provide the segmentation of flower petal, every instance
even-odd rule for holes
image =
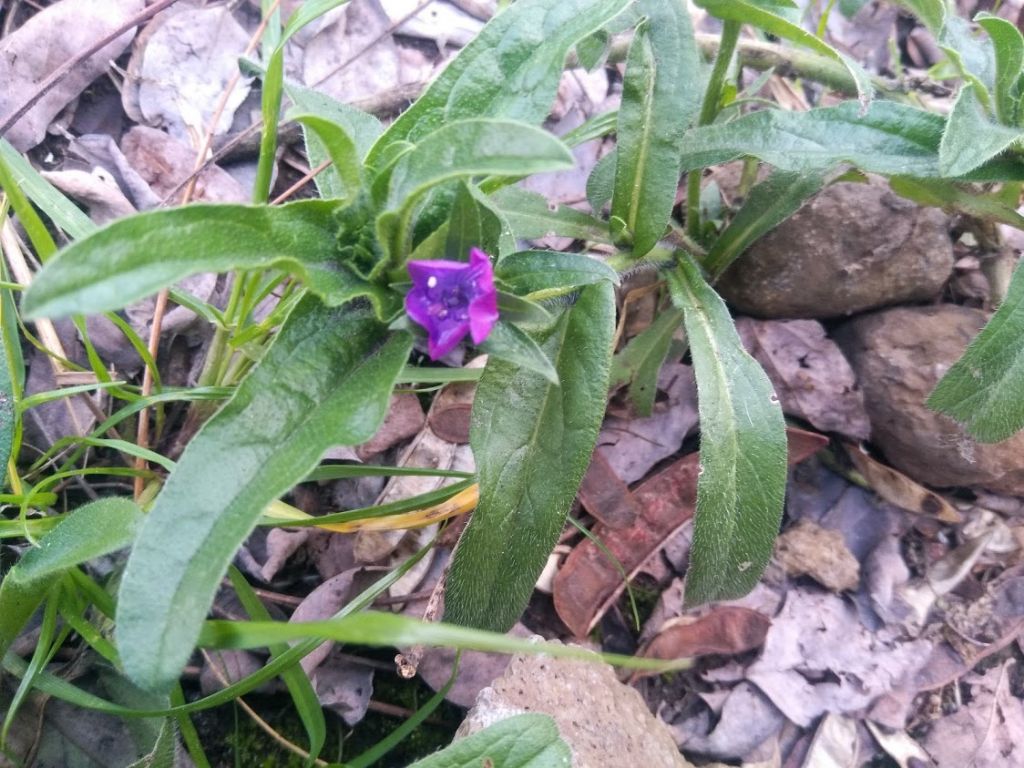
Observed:
[[[442,358],[452,351],[462,340],[469,330],[470,324],[466,322],[434,326],[435,330],[430,332],[428,338],[428,349],[429,357],[435,361]]]

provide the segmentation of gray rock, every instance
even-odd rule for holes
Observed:
[[[977,486],[1014,495],[1024,494],[1024,432],[997,444],[975,443],[956,422],[927,408],[925,402],[933,388],[987,321],[987,314],[979,310],[946,304],[928,307],[897,308],[860,317],[844,325],[835,337],[853,366],[864,394],[874,442],[893,466],[916,480],[938,487]]]
[[[606,768],[610,766],[642,766],[646,768],[694,768],[680,753],[667,727],[651,713],[638,692],[618,681],[611,666],[599,661],[583,662],[555,659],[542,655],[516,655],[511,661],[504,674],[481,692],[458,732],[457,737],[469,735],[510,716],[524,712],[538,712],[552,715],[561,735],[573,751],[573,768]]]
[[[744,313],[767,318],[823,318],[838,317],[899,303],[927,300],[937,295],[953,270],[953,248],[948,232],[948,219],[940,210],[920,207],[893,194],[883,182],[873,180],[869,183],[838,183],[827,188],[789,219],[754,245],[734,263],[717,285],[721,293],[730,303]]]

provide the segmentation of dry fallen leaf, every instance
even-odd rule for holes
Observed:
[[[910,512],[932,516],[944,522],[958,524],[963,521],[962,515],[942,496],[924,487],[905,475],[870,457],[861,447],[850,444],[845,444],[846,452],[857,470],[877,494],[890,503]]]
[[[113,176],[102,168],[95,168],[90,172],[78,170],[42,171],[40,175],[62,192],[87,207],[91,220],[98,225],[102,225],[135,212],[135,208],[121,190]]]
[[[576,636],[585,636],[625,588],[619,566],[630,576],[677,531],[691,520],[695,511],[698,464],[698,453],[692,453],[674,462],[642,483],[632,493],[639,505],[640,513],[632,526],[620,529],[610,529],[599,523],[592,531],[617,561],[618,565],[588,537],[573,549],[554,581],[553,597],[556,613]],[[827,438],[801,430],[787,429],[787,436],[790,440],[789,461],[794,464],[802,461],[827,444]]]
[[[822,325],[814,320],[762,321],[744,317],[737,320],[737,328],[746,347],[764,368],[772,383],[786,413],[805,420],[821,431],[834,432],[858,439],[867,439],[870,435],[870,426],[864,406],[863,394],[857,386],[854,372],[837,345],[827,336]]]
[[[640,511],[638,502],[627,486],[615,473],[602,452],[595,451],[581,484],[578,495],[584,509],[608,528],[624,528],[632,525]]]
[[[1018,662],[1008,659],[1004,664],[990,670],[982,676],[975,675],[964,679],[969,686],[970,698],[957,711],[935,722],[923,742],[924,747],[934,760],[937,768],[1007,768],[1024,765],[1024,702],[1011,691],[1011,680],[1017,669]]]
[[[376,578],[376,574],[368,573],[365,568],[357,567],[343,572],[325,581],[308,594],[296,608],[289,619],[291,623],[321,620],[330,618],[349,603],[351,599]],[[325,642],[303,658],[300,663],[307,675],[312,673],[329,655],[333,646],[332,642]]]
[[[233,17],[229,8],[222,6],[192,7],[183,5],[173,7],[157,16],[135,44],[123,92],[124,111],[137,122],[156,127],[165,127],[172,136],[191,145],[197,145],[208,129],[228,84],[238,74],[238,61],[249,41],[249,35]],[[249,93],[251,79],[241,77],[230,93],[213,131],[214,135],[225,133],[231,126],[235,112]]]
[[[418,434],[425,424],[426,418],[418,397],[414,394],[406,392],[392,395],[387,415],[382,425],[370,440],[356,448],[356,453],[361,461],[365,461]]]
[[[642,651],[641,656],[666,660],[708,655],[737,655],[761,646],[772,621],[760,612],[739,606],[714,606],[706,615],[695,619],[684,617],[667,621],[658,634]]]
[[[46,79],[61,66],[116,30],[145,8],[144,0],[108,0],[100,4],[94,0],[62,0],[38,12],[15,31],[0,40],[0,121],[18,110]],[[77,65],[45,95],[6,133],[5,138],[19,150],[26,151],[41,142],[51,121],[116,59],[128,46],[135,34],[133,30],[127,32]]]

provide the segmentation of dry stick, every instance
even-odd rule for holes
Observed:
[[[0,126],[0,136],[5,135],[17,121],[21,119],[41,99],[72,71],[84,61],[125,33],[151,18],[178,0],[160,0],[153,5],[133,17],[108,35],[68,60],[43,81],[25,103],[9,116]]]
[[[212,144],[214,133],[230,97],[241,77],[240,69],[235,74],[223,90],[209,123],[202,146],[197,154],[192,175],[182,195],[181,205],[187,204],[194,193],[198,176],[196,171],[201,168]],[[148,343],[148,350],[154,365],[158,355],[163,322],[169,299],[169,288],[164,288],[158,294],[156,298]],[[242,55],[247,57],[255,48],[263,34],[270,19],[280,4],[281,0],[274,0],[251,37]],[[136,444],[143,449],[149,449],[150,431],[149,408],[140,410],[136,438]],[[144,370],[141,394],[144,398],[151,394],[154,379],[152,369],[147,365]],[[134,479],[134,497],[137,501],[142,496],[145,486],[144,479],[141,474]],[[142,456],[135,459],[135,467],[141,471],[148,467],[148,463]]]
[[[329,159],[319,164],[316,168],[312,169],[282,193],[269,204],[273,205],[278,205],[289,199],[293,195],[327,168],[331,165],[331,160]]]

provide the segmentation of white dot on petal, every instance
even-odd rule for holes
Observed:
[[[429,288],[433,288],[437,286],[438,281],[436,276],[430,276],[427,281],[427,285]]]

